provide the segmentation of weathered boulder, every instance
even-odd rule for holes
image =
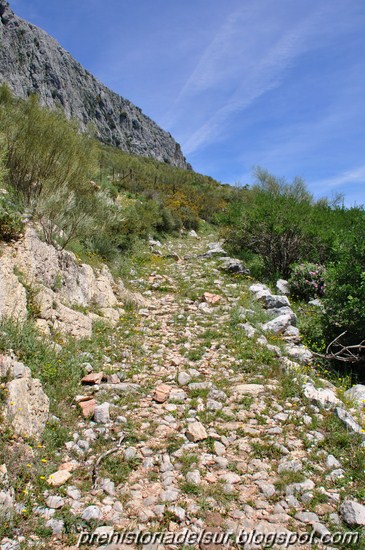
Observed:
[[[110,414],[109,410],[110,408],[110,404],[106,402],[102,403],[104,404],[98,405],[96,406],[94,410],[94,419],[96,423],[107,424],[110,420]]]
[[[3,254],[1,258],[0,267],[0,318],[9,318],[11,317],[19,321],[24,321],[27,317],[27,302],[25,289],[14,273],[14,265],[10,257],[5,254]]]
[[[288,281],[283,279],[279,279],[276,283],[276,287],[282,296],[283,295],[288,295],[290,294],[290,290]]]
[[[39,309],[39,316],[54,330],[67,334],[76,338],[91,337],[92,331],[92,319],[83,313],[66,306],[60,302],[55,292],[46,287],[42,287],[35,297],[35,303]]]
[[[309,399],[316,404],[321,406],[327,409],[333,408],[341,403],[333,391],[327,388],[315,388],[312,383],[306,383],[304,386],[304,395]]]
[[[53,246],[42,241],[33,227],[29,227],[25,233],[24,238],[16,243],[13,251],[9,246],[6,255],[13,257],[13,265],[22,273],[28,284],[42,286],[52,290],[65,305],[72,306],[88,307],[92,304],[104,308],[113,307],[119,302],[113,290],[118,294],[125,287],[116,285],[107,266],[94,270],[88,265],[77,262],[75,255],[67,251],[59,251]]]
[[[345,523],[351,526],[365,526],[365,506],[354,501],[348,500],[343,502],[340,508],[340,514],[342,518]]]
[[[294,343],[299,343],[300,341],[300,332],[298,328],[294,326],[290,326],[284,331],[283,336],[286,341],[290,341]]]
[[[120,307],[123,300],[138,301],[138,297],[127,292],[121,280],[114,280],[107,266],[94,270],[88,265],[78,263],[74,254],[58,250],[53,246],[42,241],[39,237],[34,227],[29,226],[26,231],[24,237],[15,243],[4,247],[0,269],[0,317],[13,317],[22,321],[27,318],[27,293],[23,283],[30,286],[33,291],[33,303],[38,309],[37,325],[43,334],[50,335],[50,330],[59,331],[77,338],[90,337],[92,333],[92,321],[102,319],[115,326],[124,310]],[[87,314],[78,308],[98,308],[98,315],[92,311]]]
[[[227,252],[221,247],[223,243],[219,242],[214,242],[216,243],[209,243],[208,246],[208,251],[200,256],[201,257],[206,258],[210,258],[214,256],[227,256]]]
[[[289,357],[302,364],[308,364],[312,362],[313,356],[312,352],[309,349],[302,345],[292,344],[287,344],[285,347],[285,351]]]
[[[265,391],[265,386],[261,384],[241,384],[234,386],[233,391],[235,393],[236,393],[244,395],[248,395],[257,396]]]
[[[345,397],[350,400],[355,402],[357,406],[361,407],[361,408],[365,407],[365,385],[358,384],[352,387],[344,393]]]
[[[249,269],[246,268],[241,260],[233,258],[228,257],[223,259],[222,260],[221,269],[229,273],[242,274],[248,274],[250,273]]]
[[[255,294],[261,292],[265,290],[265,291],[270,292],[269,288],[265,285],[260,283],[258,283],[251,285],[249,288],[250,291]]]
[[[254,284],[249,287],[249,289],[254,295],[254,299],[258,301],[262,301],[266,296],[270,296],[271,294],[270,290],[269,289],[266,285],[262,284]]]
[[[155,388],[153,395],[153,399],[158,403],[163,403],[168,400],[171,391],[171,387],[170,386],[166,384],[162,384]]]
[[[222,298],[222,296],[208,292],[204,292],[203,296],[203,300],[209,304],[212,305],[214,305],[220,302]]]
[[[71,473],[69,471],[65,470],[59,470],[49,476],[47,480],[48,484],[54,487],[58,487],[65,484],[71,477]]]
[[[275,295],[269,294],[262,297],[262,301],[267,309],[290,307],[290,303],[287,297],[282,295]]]
[[[91,398],[87,396],[78,402],[78,406],[80,407],[82,414],[84,418],[88,418],[93,416],[95,411],[96,403],[95,399]]]
[[[30,370],[21,363],[12,360],[10,372],[9,370],[8,375],[12,379],[6,384],[7,392],[7,396],[4,409],[4,417],[11,425],[15,433],[24,436],[39,438],[44,430],[49,414],[49,400],[42,388],[40,381],[32,378]]]
[[[283,315],[289,315],[291,319],[291,324],[295,326],[297,322],[297,318],[295,313],[293,311],[289,306],[283,306],[285,307],[267,309],[267,313],[269,316],[274,318]]]
[[[275,334],[280,334],[284,332],[287,328],[287,327],[291,325],[291,316],[289,315],[281,315],[262,325],[262,329],[266,332],[271,332]]]
[[[209,436],[208,435],[204,426],[199,422],[194,422],[189,424],[187,429],[186,432],[186,436],[189,440],[193,442],[197,442],[205,439]]]

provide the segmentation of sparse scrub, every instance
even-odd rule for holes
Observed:
[[[325,271],[324,267],[318,264],[308,263],[302,263],[293,267],[289,281],[291,294],[298,299],[308,300],[323,296],[325,293],[325,284],[324,279],[325,275]]]

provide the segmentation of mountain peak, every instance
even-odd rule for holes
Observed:
[[[180,146],[169,133],[162,129],[131,102],[115,93],[101,83],[79,63],[54,39],[43,30],[31,24],[14,14],[6,0],[0,0],[0,83],[7,83],[17,97],[25,98],[33,93],[37,94],[42,104],[51,108],[61,108],[68,117],[78,120],[83,129],[92,126],[99,140],[106,144],[114,146],[132,154],[154,158],[180,168],[191,169],[182,153]]]

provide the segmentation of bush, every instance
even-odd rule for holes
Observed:
[[[35,221],[40,222],[46,241],[54,244],[58,242],[63,247],[72,239],[99,225],[94,221],[100,212],[95,188],[91,185],[90,180],[96,169],[96,146],[89,136],[80,133],[76,125],[66,119],[65,115],[57,111],[50,111],[40,106],[35,95],[24,101],[14,99],[6,86],[1,86],[0,91],[0,130],[3,134],[6,150],[4,160],[7,171],[5,177],[9,191],[22,209],[26,208],[31,214]]]
[[[76,124],[67,120],[64,114],[58,111],[51,111],[41,107],[36,96],[32,96],[26,101],[15,100],[3,86],[0,90],[0,129],[4,135],[7,152],[6,157],[6,166],[8,170],[8,182],[25,205],[36,209],[39,198],[43,195],[64,188],[76,192],[87,184],[96,169],[96,152],[94,143],[88,135],[81,134]]]
[[[122,210],[111,197],[111,193],[91,182],[91,177],[95,174],[97,165],[97,145],[89,136],[81,133],[75,124],[58,111],[50,111],[40,106],[36,97],[32,97],[25,101],[15,100],[4,85],[0,90],[0,129],[3,133],[5,145],[4,160],[7,169],[5,177],[12,196],[18,203],[20,208],[26,208],[31,214],[33,219],[41,226],[45,240],[50,244],[59,245],[63,248],[75,239],[88,239],[95,233],[104,233],[106,229],[122,216]],[[4,219],[4,228],[16,226],[17,220],[14,216],[10,219]]]
[[[296,298],[300,299],[307,300],[323,296],[325,289],[325,284],[324,279],[325,273],[325,269],[323,265],[306,262],[297,265],[292,268],[292,272],[289,281],[291,294]]]
[[[326,280],[326,293],[323,301],[325,308],[325,316],[324,321],[328,338],[333,339],[344,331],[348,331],[342,341],[348,345],[357,344],[365,338],[365,216],[365,212],[362,208],[350,209],[348,213],[351,222],[348,228],[339,233],[334,252],[335,260],[330,263]]]
[[[227,237],[228,243],[234,253],[243,254],[248,252],[260,255],[263,266],[263,276],[273,279],[279,276],[287,278],[290,273],[291,265],[299,261],[321,261],[326,255],[328,248],[327,238],[323,238],[321,230],[328,212],[328,206],[314,203],[313,199],[306,189],[303,181],[296,178],[291,185],[272,176],[267,172],[258,168],[256,172],[257,183],[251,189],[242,191],[239,211],[236,203],[233,207],[233,222],[228,231]]]
[[[18,238],[21,234],[23,227],[21,216],[13,202],[12,202],[6,189],[2,188],[5,176],[6,176],[6,170],[4,166],[5,153],[6,153],[4,138],[0,135],[0,239],[7,241]]]
[[[23,224],[21,216],[16,207],[12,202],[7,196],[5,190],[0,189],[0,239],[7,241],[19,238],[21,236],[23,228]]]

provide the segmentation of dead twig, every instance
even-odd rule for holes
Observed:
[[[362,351],[365,350],[365,339],[358,344],[349,346],[344,345],[339,341],[347,332],[346,330],[339,335],[331,342],[329,344],[326,349],[326,353],[322,354],[314,352],[312,354],[318,357],[330,360],[336,360],[344,362],[353,363],[360,362],[363,358]]]
[[[121,444],[124,439],[125,435],[122,435],[119,440],[115,447],[112,448],[100,455],[99,457],[96,461],[93,468],[92,473],[92,488],[95,489],[97,485],[98,469],[102,461],[108,456],[121,450]]]

